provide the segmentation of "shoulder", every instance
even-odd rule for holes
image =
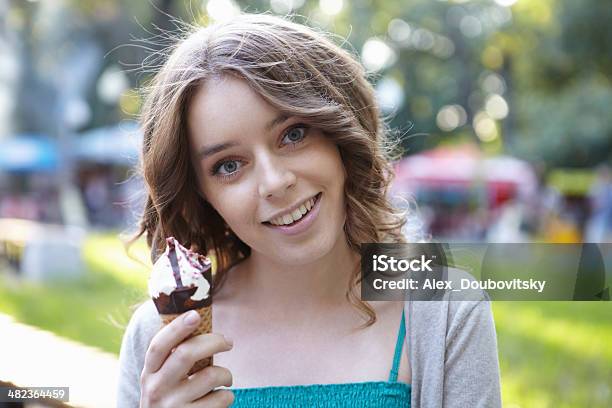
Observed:
[[[151,299],[147,299],[137,307],[133,315],[130,323],[136,325],[146,327],[153,326],[157,326],[161,325],[161,319],[155,306]]]
[[[489,298],[485,292],[479,289],[468,289],[465,293],[446,291],[434,300],[426,301],[405,301],[404,305],[406,314],[408,351],[411,365],[413,390],[412,400],[413,406],[492,407],[501,407],[498,354],[495,328]],[[468,272],[449,268],[447,280],[459,283],[462,279],[475,280]]]
[[[128,324],[124,334],[119,357],[119,369],[117,395],[117,407],[134,407],[139,405],[140,395],[140,377],[144,363],[146,352],[152,339],[161,327],[162,322],[152,301],[148,300],[139,305],[133,314]]]
[[[483,290],[479,288],[474,289],[473,287],[463,288],[461,282],[471,282],[475,281],[474,277],[466,271],[454,268],[449,268],[448,273],[448,279],[453,282],[453,288],[462,288],[458,291],[451,291],[448,295],[449,311],[448,315],[449,321],[454,323],[450,325],[449,329],[456,329],[456,326],[464,324],[467,320],[474,321],[481,321],[484,319],[492,319],[492,315],[489,295]]]
[[[161,327],[162,321],[152,300],[148,299],[137,307],[133,314],[128,327],[131,327],[134,333],[143,337],[148,337],[149,334],[155,335]]]
[[[151,299],[149,299],[138,306],[134,312],[128,324],[124,334],[121,353],[122,358],[133,361],[136,365],[141,366],[144,362],[144,356],[152,339],[160,329],[162,323],[156,308]]]
[[[435,300],[425,301],[413,301],[409,299],[404,302],[405,309],[410,325],[416,332],[427,333],[438,336],[446,337],[465,327],[466,321],[475,321],[492,320],[489,298],[484,290],[468,288],[460,291],[443,291]],[[462,269],[448,268],[447,280],[452,282],[452,288],[459,288],[462,280],[474,281],[472,275]]]

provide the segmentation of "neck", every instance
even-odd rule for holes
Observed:
[[[253,252],[245,262],[245,286],[249,291],[249,295],[256,304],[264,310],[273,308],[284,313],[307,311],[344,303],[346,298],[346,292],[354,270],[359,267],[359,254],[349,248],[347,240],[341,240],[325,255],[311,262],[298,265],[282,262],[276,259],[269,258],[259,253]]]

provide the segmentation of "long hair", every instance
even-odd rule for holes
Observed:
[[[165,237],[174,236],[184,245],[192,247],[205,254],[213,254],[216,261],[215,284],[218,288],[230,267],[250,255],[250,248],[233,233],[219,214],[198,192],[196,173],[191,163],[188,139],[187,114],[193,96],[205,82],[226,75],[233,75],[246,81],[257,94],[282,113],[300,118],[323,132],[339,149],[347,177],[345,184],[346,210],[345,235],[350,248],[358,252],[361,244],[369,242],[405,242],[401,230],[405,222],[404,214],[396,210],[388,200],[387,194],[393,174],[389,153],[391,145],[375,99],[374,91],[362,66],[350,52],[335,44],[328,36],[305,26],[275,16],[258,14],[243,14],[230,20],[205,27],[194,27],[171,51],[169,56],[148,87],[141,119],[144,136],[141,168],[147,191],[146,203],[138,231],[133,240],[145,234],[153,262],[165,248]],[[359,281],[359,268],[355,268],[347,290],[347,299],[367,317],[366,327],[377,321],[372,307],[358,298],[355,289]]]

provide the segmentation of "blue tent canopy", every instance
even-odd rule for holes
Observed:
[[[78,160],[109,164],[132,165],[138,161],[139,155],[142,145],[142,135],[136,122],[123,122],[118,125],[103,127],[87,131],[83,133],[77,138],[76,143],[75,156]]]
[[[22,134],[4,139],[0,139],[0,171],[11,172],[52,171],[57,169],[59,162],[59,157],[57,145],[53,140],[39,135],[29,134]]]

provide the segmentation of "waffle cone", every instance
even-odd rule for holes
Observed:
[[[184,340],[186,340],[197,335],[204,334],[212,332],[212,306],[204,307],[203,308],[195,309],[200,315],[200,325]],[[197,361],[189,371],[188,375],[191,375],[212,364],[212,357]],[[160,316],[164,327],[182,314],[160,314]]]

